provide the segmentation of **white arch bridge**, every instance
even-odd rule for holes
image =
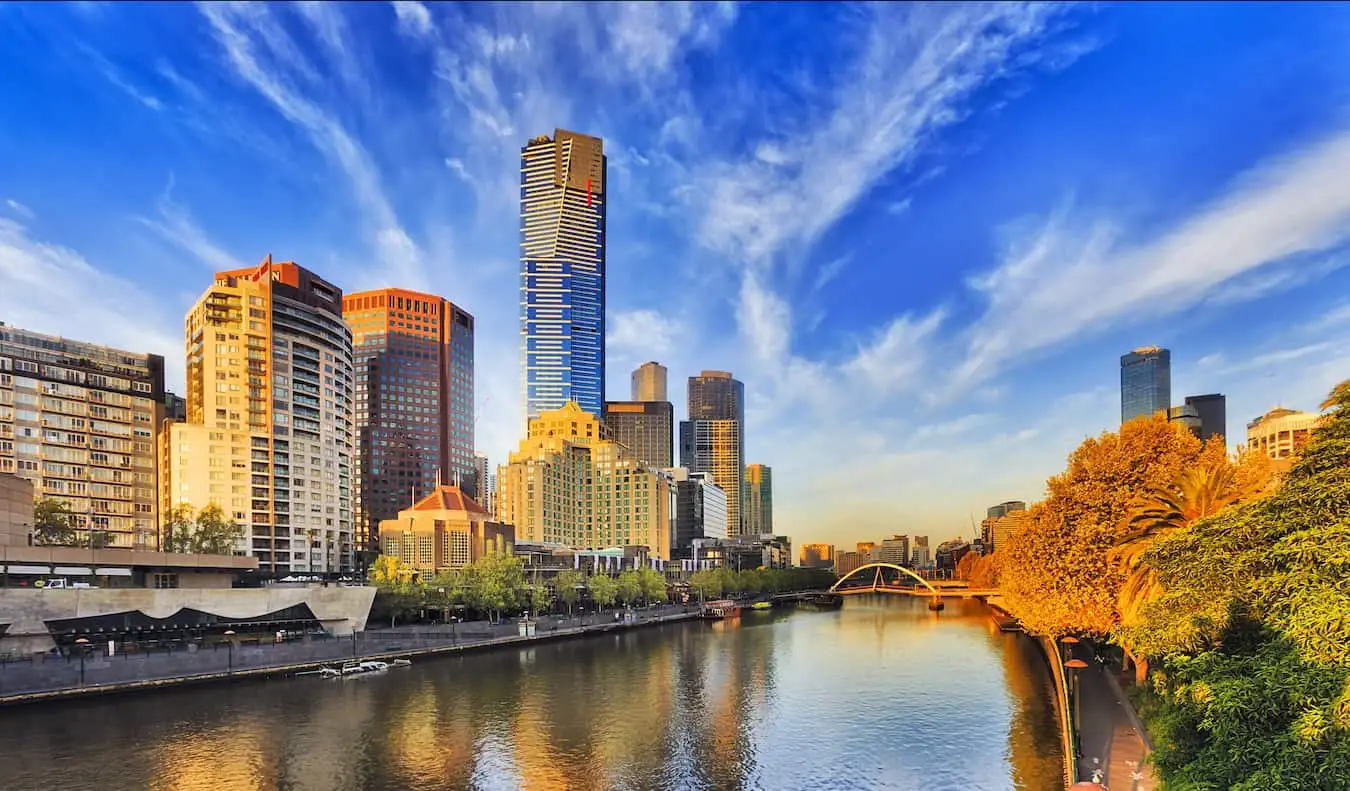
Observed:
[[[963,582],[939,582],[936,586],[906,567],[886,562],[874,562],[863,565],[843,576],[828,591],[844,595],[855,594],[888,593],[903,595],[931,597],[930,607],[937,609],[941,607],[941,598],[947,597],[960,598],[973,598],[997,595],[998,589],[976,589]],[[895,571],[898,576],[889,581],[884,571]],[[907,582],[906,577],[911,578],[915,584],[900,584],[902,580]]]

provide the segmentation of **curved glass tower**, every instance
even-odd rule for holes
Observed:
[[[522,400],[526,421],[573,401],[594,416],[603,414],[605,370],[605,291],[606,164],[602,139],[559,129],[551,136],[534,137],[521,151],[520,311]]]

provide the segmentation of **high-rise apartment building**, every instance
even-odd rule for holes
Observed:
[[[370,548],[381,521],[390,519],[441,484],[465,485],[471,498],[477,493],[471,484],[474,474],[474,317],[443,297],[400,289],[388,288],[345,295],[342,301],[343,318],[352,332],[355,377],[356,479],[356,502],[359,545]]]
[[[1136,417],[1149,416],[1161,411],[1166,412],[1171,406],[1170,350],[1154,346],[1139,348],[1120,357],[1121,375],[1121,420],[1122,424]]]
[[[674,428],[673,405],[665,401],[612,401],[605,404],[604,421],[612,433],[613,439],[624,445],[645,465],[652,468],[665,469],[673,466],[673,434]]]
[[[928,536],[915,536],[913,539],[913,545],[911,549],[911,563],[914,568],[926,568],[931,566],[933,562]]]
[[[520,299],[522,400],[528,420],[573,401],[591,415],[603,414],[605,379],[605,283],[607,192],[606,162],[602,139],[559,129],[552,135],[532,138],[521,152],[520,245],[521,269]]]
[[[799,550],[799,566],[803,568],[814,568],[825,569],[834,567],[835,557],[834,546],[826,544],[802,544]]]
[[[839,577],[843,577],[864,565],[868,562],[868,558],[856,551],[844,551],[836,553],[835,560],[835,572]]]
[[[627,546],[646,546],[651,557],[670,560],[675,508],[675,490],[669,472],[645,468],[624,446],[610,439],[604,423],[571,401],[561,409],[546,412],[530,422],[529,435],[498,471],[498,520],[515,526],[516,541],[556,543],[579,549],[599,549]]]
[[[688,397],[689,419],[680,423],[680,465],[695,472],[710,472],[719,486],[727,493],[729,527],[732,537],[747,535],[744,519],[744,385],[729,373],[720,371],[703,371],[700,375],[688,379]]]
[[[668,401],[667,377],[668,371],[665,367],[654,361],[649,361],[642,365],[631,374],[631,400],[641,402],[663,402]]]
[[[891,538],[883,540],[880,545],[876,547],[874,559],[878,562],[883,562],[898,565],[908,566],[911,561],[910,544],[908,535],[895,535]]]
[[[0,323],[0,473],[13,473],[32,482],[36,496],[57,499],[77,515],[78,541],[119,548],[158,549],[157,440],[165,396],[163,357],[135,353],[20,329]]]
[[[695,539],[726,539],[728,534],[727,515],[727,498],[725,492],[716,485],[710,473],[692,473],[680,466],[669,470],[676,493],[676,509],[673,545],[673,554],[678,557],[689,557]]]
[[[746,535],[773,535],[772,484],[772,468],[762,464],[752,464],[745,467],[744,478],[745,501],[743,508],[745,514],[744,521],[745,526],[744,531]]]
[[[489,459],[486,453],[479,451],[474,451],[474,487],[471,491],[477,492],[482,505],[490,515],[495,511],[495,476],[490,468]]]
[[[238,551],[257,558],[261,572],[284,577],[294,572],[337,573],[352,570],[355,527],[353,466],[355,461],[354,376],[351,333],[342,316],[342,290],[292,262],[273,262],[269,255],[257,268],[218,272],[213,283],[188,313],[185,322],[187,354],[187,423],[170,423],[161,443],[161,507],[166,511],[183,504],[198,511],[214,503],[245,530]]]

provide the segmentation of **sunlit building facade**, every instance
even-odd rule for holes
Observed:
[[[651,557],[670,560],[675,508],[675,487],[669,472],[647,468],[623,446],[611,439],[604,423],[572,401],[560,409],[546,412],[530,422],[529,434],[498,471],[498,520],[514,525],[518,541],[556,544],[581,549],[639,546],[647,547]]]
[[[727,495],[713,480],[710,473],[692,473],[681,466],[669,470],[676,492],[676,508],[674,546],[674,554],[678,557],[688,557],[695,539],[726,539],[728,534]]]
[[[668,371],[666,367],[654,361],[650,361],[643,364],[631,374],[631,400],[639,402],[663,402],[668,401]]]
[[[799,566],[803,568],[833,568],[835,559],[834,546],[826,544],[802,544],[799,550]]]
[[[399,511],[396,518],[382,521],[379,526],[379,539],[382,554],[397,558],[416,569],[424,579],[446,569],[461,568],[489,554],[509,554],[513,553],[514,531],[511,526],[495,522],[483,507],[456,486],[433,487],[431,492],[410,507]]]
[[[710,472],[716,482],[727,494],[730,537],[749,535],[744,522],[745,475],[744,464],[744,385],[728,372],[706,370],[688,380],[688,420],[681,422],[679,430],[680,465],[694,472]]]
[[[78,539],[117,548],[156,549],[158,544],[157,447],[159,426],[164,410],[164,360],[158,355],[140,354],[20,329],[0,323],[0,473],[13,473],[32,482],[36,496],[54,498],[75,513]]]
[[[673,466],[673,447],[674,421],[673,404],[665,401],[608,401],[605,406],[604,421],[612,433],[613,439],[628,448],[644,465],[654,468],[665,469]]]
[[[262,573],[281,576],[296,572],[346,573],[352,569],[355,529],[354,456],[354,373],[351,334],[342,317],[342,290],[292,262],[273,262],[269,255],[257,268],[221,272],[186,316],[187,375],[186,422],[168,424],[161,443],[161,506],[166,511],[182,504],[198,511],[214,503],[245,530],[238,552],[257,558]]]
[[[355,374],[355,421],[358,451],[356,459],[356,504],[360,544],[369,545],[382,521],[390,519],[442,483],[467,486],[470,497],[477,495],[474,458],[474,317],[445,298],[418,292],[390,288],[349,294],[343,298],[343,316],[352,333]]]
[[[746,465],[744,472],[744,490],[745,494],[744,511],[745,535],[770,535],[774,533],[772,495],[772,470],[769,466],[761,464]]]
[[[1166,412],[1171,406],[1170,351],[1161,347],[1152,346],[1138,348],[1120,357],[1121,377],[1121,424],[1137,417],[1154,415],[1158,412]]]
[[[1259,450],[1275,461],[1275,469],[1279,472],[1286,471],[1308,443],[1320,419],[1318,414],[1283,408],[1275,408],[1248,423],[1247,430],[1247,448],[1254,450]]]
[[[605,290],[607,187],[606,162],[602,139],[559,129],[551,136],[533,137],[521,152],[520,231],[520,310],[522,403],[528,420],[574,401],[591,415],[602,415],[605,398]]]

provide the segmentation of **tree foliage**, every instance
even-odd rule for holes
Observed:
[[[559,572],[553,583],[558,597],[567,607],[570,615],[575,604],[579,601],[581,594],[581,589],[584,583],[584,576],[578,570],[566,569]]]
[[[194,510],[189,506],[180,504],[170,511],[165,523],[165,546],[168,552],[178,553],[229,555],[234,553],[237,544],[244,534],[243,527],[227,518],[222,508],[213,503],[194,515]]]
[[[33,534],[35,543],[43,545],[76,546],[78,539],[75,528],[76,516],[62,501],[46,497],[36,499],[34,506],[34,525]]]
[[[705,569],[692,574],[689,583],[691,588],[701,600],[717,599],[723,593],[723,579],[717,570]]]
[[[593,600],[597,606],[603,609],[613,605],[619,595],[619,586],[615,579],[605,574],[597,574],[588,578],[587,584]]]
[[[642,592],[642,584],[637,572],[633,570],[621,572],[617,580],[618,596],[626,605],[632,606],[640,600]]]

